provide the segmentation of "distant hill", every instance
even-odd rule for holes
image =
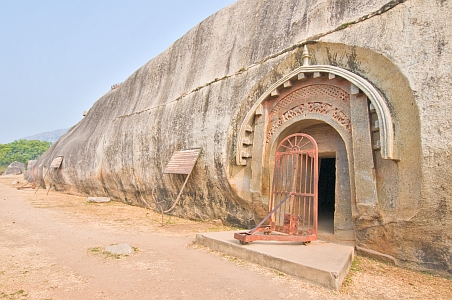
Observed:
[[[54,143],[64,134],[70,129],[68,128],[64,129],[60,129],[48,132],[41,133],[30,136],[21,139],[28,140],[34,140],[45,141],[49,142]]]

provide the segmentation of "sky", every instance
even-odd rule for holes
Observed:
[[[233,0],[77,0],[70,1],[54,0],[0,0],[0,143],[3,144],[36,134],[71,127],[79,122],[83,117],[83,111],[87,110],[103,95],[109,91],[112,85],[122,82],[135,71],[164,50],[198,23],[222,8],[237,1]]]

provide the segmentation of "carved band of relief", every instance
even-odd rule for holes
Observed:
[[[311,113],[320,114],[328,116],[328,115],[335,120],[344,127],[347,132],[351,133],[351,123],[349,118],[343,111],[329,103],[319,102],[307,102],[290,109],[283,114],[275,121],[269,124],[272,124],[267,134],[266,143],[268,143],[273,135],[276,131],[281,125],[297,116],[301,115],[304,113]]]
[[[276,114],[291,102],[296,101],[300,99],[307,99],[311,98],[315,96],[321,96],[329,98],[333,98],[340,102],[349,103],[350,96],[347,92],[342,89],[338,87],[324,84],[312,84],[314,85],[309,85],[296,90],[285,97],[285,98],[278,102],[270,114],[271,117]]]
[[[337,108],[336,107],[332,114],[333,119],[334,119],[342,125],[347,131],[347,132],[351,133],[351,124],[350,120],[346,114],[339,109]]]

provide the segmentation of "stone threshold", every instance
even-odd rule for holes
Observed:
[[[354,256],[354,247],[350,245],[342,245],[320,240],[314,241],[306,245],[298,243],[263,241],[257,241],[243,245],[233,238],[235,232],[214,232],[210,233],[200,233],[196,235],[196,243],[238,258],[286,273],[290,275],[296,276],[311,282],[334,290],[338,290],[342,284],[351,266]]]

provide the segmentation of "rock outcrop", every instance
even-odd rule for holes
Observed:
[[[353,73],[364,81],[380,96],[392,120],[394,155],[381,156],[378,146],[369,157],[367,173],[359,172],[362,160],[356,159],[359,141],[342,136],[349,163],[343,165],[348,175],[347,191],[349,207],[337,224],[352,224],[348,229],[360,250],[415,268],[431,270],[445,274],[452,273],[452,204],[450,193],[452,132],[450,118],[452,43],[451,5],[450,1],[398,0],[348,0],[297,1],[293,0],[240,0],[200,23],[163,52],[134,73],[118,87],[108,92],[94,104],[83,120],[73,127],[40,158],[35,167],[42,183],[73,193],[110,198],[134,205],[156,208],[152,194],[163,209],[170,208],[184,181],[184,175],[161,175],[174,150],[203,148],[174,214],[195,219],[220,219],[225,223],[249,227],[257,223],[268,210],[270,162],[265,153],[265,133],[252,132],[254,141],[247,141],[246,147],[263,154],[248,157],[244,152],[247,163],[237,164],[238,151],[245,140],[237,140],[247,119],[258,128],[262,96],[277,97],[279,85],[290,88],[292,83],[282,82],[285,77],[290,82],[303,65],[303,46],[307,44],[313,65],[330,66]],[[326,84],[329,79],[340,81],[340,76],[329,76],[328,72],[307,74],[310,79]],[[359,189],[364,174],[372,175],[375,189],[371,191]],[[55,156],[65,156],[60,169],[50,169],[44,181],[43,177]],[[313,123],[309,127],[315,135],[324,130]],[[372,193],[374,197],[366,203],[360,195]],[[349,128],[353,136],[358,129]],[[265,118],[265,104],[262,109]]]
[[[9,165],[7,169],[4,173],[4,175],[19,175],[24,173],[25,169],[25,164],[15,161]]]

